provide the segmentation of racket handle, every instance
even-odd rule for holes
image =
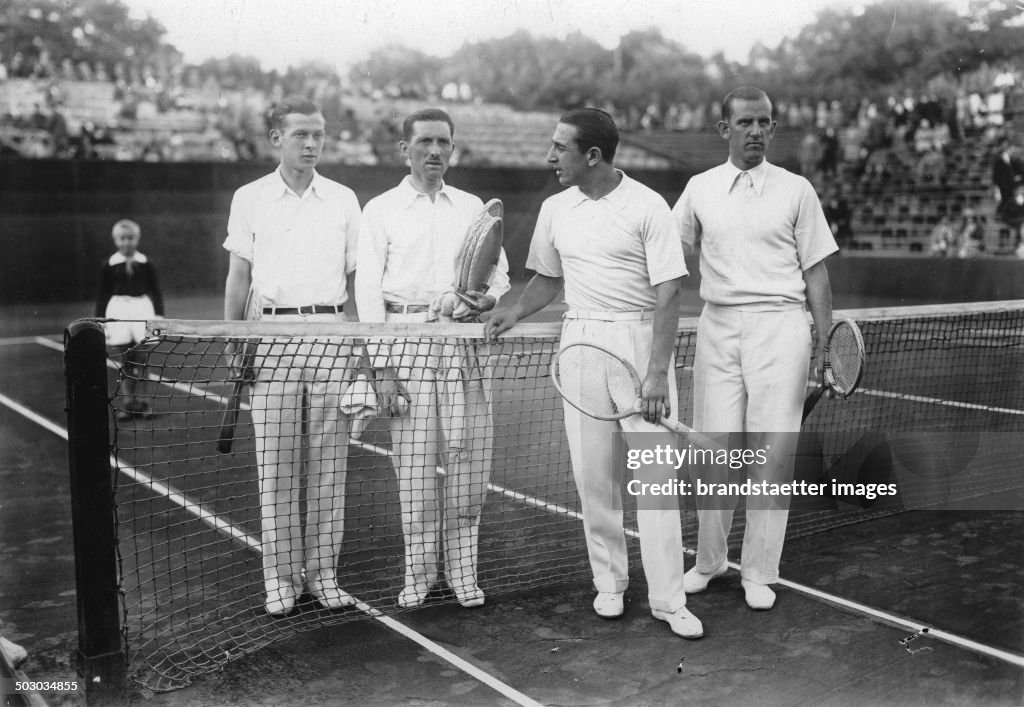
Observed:
[[[454,293],[461,301],[471,307],[476,308],[476,302],[473,298],[469,297],[466,293],[460,290],[455,290]]]
[[[222,414],[217,448],[220,453],[226,454],[231,452],[240,408],[242,400],[244,381],[239,380],[233,384],[231,393]]]
[[[721,445],[702,433],[689,427],[684,424],[672,419],[662,417],[658,422],[664,427],[687,439],[695,445],[705,449],[714,450],[722,449]]]
[[[803,412],[802,421],[805,421],[812,411],[815,406],[822,396],[825,391],[825,385],[819,385],[806,397]]]

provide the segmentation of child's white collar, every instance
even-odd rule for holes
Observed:
[[[109,257],[108,264],[111,266],[127,262],[128,258],[118,251]],[[140,252],[136,251],[132,259],[136,263],[144,263],[148,262],[148,258]]]

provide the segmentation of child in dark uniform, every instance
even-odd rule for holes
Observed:
[[[117,250],[102,267],[94,316],[122,320],[104,324],[107,344],[112,356],[123,356],[126,403],[115,415],[121,422],[135,416],[150,417],[154,414],[149,404],[140,398],[138,388],[145,375],[144,359],[132,348],[145,337],[145,320],[163,316],[164,309],[155,269],[151,261],[137,250],[142,231],[136,222],[126,219],[118,221],[113,227],[112,236]]]

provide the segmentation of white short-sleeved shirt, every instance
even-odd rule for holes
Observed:
[[[399,185],[369,201],[363,210],[359,248],[359,269],[356,275],[355,293],[361,321],[385,321],[385,304],[429,304],[441,293],[452,290],[456,277],[456,264],[469,227],[484,208],[480,198],[445,183],[433,199],[414,188],[407,175]],[[486,293],[498,299],[510,290],[507,258],[503,249]]]
[[[565,302],[571,310],[616,311],[632,311],[656,306],[657,300],[655,285],[687,275],[680,238],[667,203],[659,194],[621,172],[621,183],[604,197],[593,201],[577,187],[572,187],[545,200],[542,205],[528,255],[526,266],[540,274],[551,277],[565,277]]]
[[[317,173],[301,197],[288,187],[279,170],[239,188],[233,196],[224,249],[252,263],[252,282],[264,306],[295,307],[318,304],[340,304],[346,301],[347,276],[355,270],[360,216],[358,199],[352,190]]]
[[[705,302],[754,310],[784,309],[802,305],[807,300],[802,272],[839,250],[813,187],[805,178],[766,162],[749,171],[754,190],[750,194],[740,181],[741,170],[728,162],[691,178],[673,210],[687,252],[691,251],[699,237],[701,241],[700,271],[702,279],[700,293]]]

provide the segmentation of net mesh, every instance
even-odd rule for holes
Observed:
[[[352,354],[368,331],[358,325],[312,325],[167,321],[132,353],[136,365],[114,366],[111,400],[120,566],[126,650],[134,678],[153,690],[174,689],[231,660],[296,632],[414,607],[417,597],[401,601],[409,578],[425,578],[426,603],[458,602],[473,592],[471,558],[476,545],[476,584],[491,603],[504,594],[566,581],[590,581],[585,542],[563,427],[563,402],[547,376],[558,338],[558,325],[525,325],[493,345],[463,334],[480,330],[467,325],[401,326],[386,348],[407,382],[410,412],[403,421],[365,415]],[[811,479],[898,481],[899,499],[835,498],[825,506],[793,504],[788,538],[915,508],[949,507],[949,503],[986,502],[1022,485],[1018,464],[1024,448],[1024,302],[985,306],[840,312],[860,323],[870,364],[858,392],[847,400],[823,400],[801,433],[796,474]],[[216,452],[228,381],[227,339],[256,341],[258,376],[239,418],[230,455]],[[329,578],[359,602],[356,607],[331,610],[304,591],[285,618],[268,616],[264,540],[278,549],[270,569],[298,584],[322,589]],[[696,322],[683,319],[676,343],[681,420],[692,420],[691,384]],[[624,498],[632,566],[638,566],[635,511],[627,494]],[[684,543],[695,548],[696,515],[683,503]],[[597,369],[585,360],[575,367],[577,386]],[[743,513],[737,513],[731,543],[742,530]],[[144,401],[156,416],[135,411]],[[362,433],[345,445],[345,431]]]
[[[859,333],[855,326],[845,322],[841,322],[830,335],[828,344],[829,348],[828,360],[831,373],[831,384],[835,391],[845,396],[850,394],[858,383],[861,375],[864,358],[863,342]]]

